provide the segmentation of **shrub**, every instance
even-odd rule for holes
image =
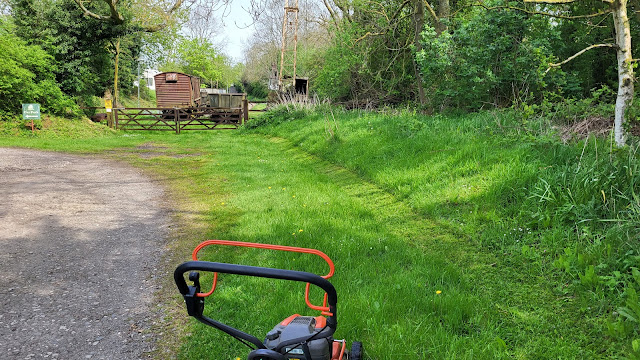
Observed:
[[[269,90],[265,84],[258,82],[249,82],[243,84],[247,94],[248,94],[249,98],[262,100],[267,98],[268,94],[269,94]]]
[[[61,91],[59,85],[55,82],[53,58],[38,46],[28,44],[14,34],[12,25],[7,19],[0,19],[0,111],[10,114],[20,114],[22,103],[40,103],[43,112],[68,116],[75,116],[79,115],[79,110],[72,100]]]
[[[450,32],[437,35],[434,28],[426,26],[422,34],[423,49],[416,54],[416,60],[421,69],[430,98],[430,104],[434,111],[449,107],[476,110],[485,107],[503,107],[524,102],[538,102],[548,86],[545,82],[546,69],[552,58],[550,47],[547,38],[536,36],[541,31],[548,31],[553,37],[553,32],[548,23],[534,17],[528,17],[520,13],[492,11],[488,12],[472,12],[468,20]],[[496,33],[509,35],[496,37]],[[561,72],[557,72],[556,76],[562,76]]]

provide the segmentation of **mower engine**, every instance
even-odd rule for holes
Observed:
[[[295,339],[305,338],[309,338],[323,330],[326,325],[326,319],[322,316],[314,317],[295,314],[289,317],[274,327],[267,335],[264,343],[267,348],[272,349],[278,348],[281,344],[289,342]],[[284,346],[283,351],[285,355],[285,359],[306,359],[305,352],[309,355],[310,360],[331,360],[331,349],[333,342],[332,336]]]

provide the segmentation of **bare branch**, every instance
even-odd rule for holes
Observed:
[[[434,22],[439,23],[440,21],[440,20],[433,8],[426,0],[423,0],[425,7],[428,11],[434,21]]]
[[[328,11],[331,17],[336,24],[338,23],[338,19],[336,14],[334,10],[328,2],[328,0],[323,0],[325,7]]]
[[[112,21],[116,24],[123,24],[126,20],[118,8],[118,0],[98,0],[105,3],[109,8],[110,15],[100,15],[89,10],[84,4],[92,2],[90,0],[74,0],[78,7],[83,11],[84,15],[93,18],[104,21]],[[161,16],[163,20],[163,22],[159,24],[143,26],[142,30],[146,32],[155,32],[164,29],[168,24],[173,15],[183,4],[185,0],[175,0],[172,6],[167,10],[163,12]]]
[[[153,25],[149,25],[143,26],[142,31],[150,33],[160,31],[164,29],[168,26],[173,15],[183,4],[185,0],[176,0],[172,7],[165,12],[161,15],[163,19],[162,23]],[[115,1],[117,0],[112,0]]]
[[[344,17],[345,16],[349,22],[352,22],[353,20],[348,8],[340,1],[334,1],[335,5],[340,9]]]
[[[402,10],[410,1],[411,0],[405,0],[396,11],[393,15],[392,14],[391,20],[395,20],[398,16]]]
[[[112,8],[111,5],[115,5],[108,1],[105,2],[110,5],[111,12],[111,16],[106,16],[97,14],[90,11],[85,7],[82,0],[74,0],[76,3],[84,13],[85,16],[91,17],[100,20],[109,20],[111,19],[115,21],[117,20],[121,22],[125,20],[124,19],[121,15],[118,14],[114,19],[114,12],[115,8]]]
[[[354,41],[354,43],[358,43],[368,37],[379,36],[387,34],[388,31],[395,29],[398,23],[402,21],[406,17],[412,16],[410,14],[402,17],[398,20],[398,16],[402,13],[402,9],[408,4],[409,4],[411,0],[405,0],[389,19],[386,15],[379,12],[375,12],[388,19],[387,24],[390,25],[377,32],[368,32],[359,38]]]
[[[378,36],[383,35],[387,32],[385,30],[384,32],[380,32],[374,33],[368,32],[366,33],[362,36],[354,41],[356,43],[357,43],[361,41],[370,36]]]
[[[613,11],[610,9],[602,10],[598,12],[590,14],[582,15],[570,16],[550,13],[538,11],[531,10],[524,8],[517,7],[505,5],[506,6],[488,6],[480,2],[474,4],[470,4],[470,6],[475,6],[484,8],[486,10],[511,10],[518,11],[529,14],[534,15],[538,15],[557,18],[571,20],[591,18],[597,17],[610,14]],[[524,0],[527,2],[536,3],[541,3],[545,1]],[[604,2],[608,2],[608,0],[600,0]]]
[[[545,71],[545,74],[549,72],[552,68],[559,67],[569,62],[588,51],[595,48],[607,47],[617,49],[615,50],[619,49],[619,46],[615,44],[607,43],[603,43],[605,44],[596,44],[589,46],[586,48],[573,55],[565,60],[559,63],[553,63],[549,64],[549,68]]]
[[[173,6],[168,10],[166,14],[170,16],[174,14],[173,13],[181,7],[184,1],[185,0],[176,0]]]

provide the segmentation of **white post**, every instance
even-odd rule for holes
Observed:
[[[140,80],[141,82],[140,73],[140,63],[138,60],[137,64],[137,68],[138,88],[138,105],[139,109],[141,107],[140,96]]]

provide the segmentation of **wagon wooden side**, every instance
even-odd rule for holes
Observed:
[[[188,75],[183,73],[173,72],[166,72],[155,75],[154,79],[156,86],[156,97],[157,107],[162,108],[173,108],[196,107],[200,106],[200,82],[197,77]]]

